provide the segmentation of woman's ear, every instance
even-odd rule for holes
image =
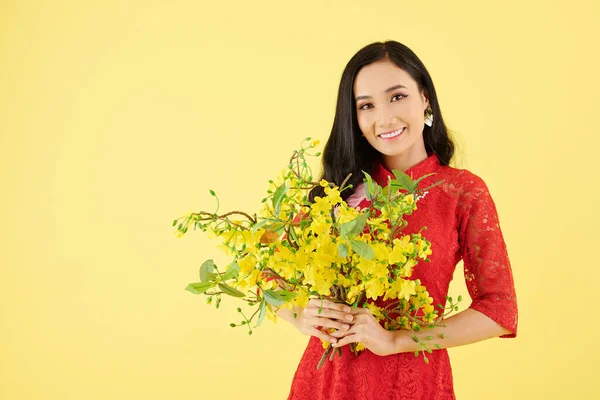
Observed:
[[[422,91],[421,96],[425,105],[425,107],[423,111],[425,112],[426,109],[430,106],[429,101],[429,97],[427,93],[423,92]]]

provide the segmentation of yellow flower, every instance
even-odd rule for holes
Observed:
[[[315,216],[311,224],[309,229],[315,234],[321,236],[327,235],[329,232],[331,228],[331,223],[326,222],[326,218],[325,218],[321,216]]]
[[[399,324],[401,328],[407,329],[409,325],[409,321],[407,317],[405,316],[400,316],[402,317],[397,317],[396,320]]]
[[[308,264],[304,270],[305,275],[304,282],[305,285],[310,285],[312,289],[316,291],[322,295],[330,295],[330,289],[336,277],[335,271],[330,268],[320,268],[312,264]]]
[[[391,252],[389,254],[389,263],[392,264],[405,263],[407,259],[405,255],[403,253],[403,248],[400,246],[395,246]]]
[[[313,259],[315,264],[320,267],[325,268],[330,268],[330,266],[338,260],[338,250],[336,245],[332,242],[328,242],[321,245],[315,254]]]
[[[374,259],[380,262],[385,262],[387,265],[390,255],[389,248],[383,243],[378,243],[376,242],[371,244],[372,249],[373,247],[374,253]]]
[[[376,261],[372,260],[368,260],[361,257],[360,261],[356,266],[362,273],[365,276],[373,273],[375,269],[376,265]]]
[[[340,224],[348,222],[353,220],[358,217],[359,213],[356,209],[348,206],[344,203],[343,203],[339,205],[338,210],[337,219]]]
[[[325,194],[327,195],[326,198],[332,206],[333,205],[342,202],[342,197],[341,199],[340,193],[337,187],[332,188],[327,186],[324,190]]]
[[[384,294],[385,289],[383,284],[380,279],[371,279],[365,282],[366,296],[374,300],[378,297]]]
[[[381,308],[377,306],[374,304],[367,302],[366,309],[367,307],[376,318],[378,320],[380,320],[384,318],[384,317],[381,311]]]
[[[413,268],[417,263],[417,261],[413,259],[408,259],[401,269],[400,274],[403,277],[411,277],[412,274]]]
[[[249,276],[245,279],[239,280],[236,285],[235,285],[237,289],[243,292],[244,292],[254,285],[255,287],[257,282],[261,277],[261,271],[257,269],[254,269]]]
[[[274,271],[279,275],[288,280],[295,276],[295,265],[288,261],[287,260],[283,261],[277,261],[276,257],[277,253],[275,253],[275,257],[269,258],[267,262],[267,267]]]
[[[418,253],[418,257],[422,259],[426,259],[428,255],[432,255],[432,251],[429,243],[425,240],[421,238],[420,238],[416,240],[415,246],[416,248]]]
[[[321,215],[322,214],[329,215],[331,210],[331,205],[329,201],[325,198],[321,198],[320,196],[315,196],[314,201],[314,202],[311,206],[311,216],[316,217]]]
[[[337,278],[338,280],[338,284],[345,287],[349,287],[353,285],[353,281],[347,277],[342,274],[343,273],[338,273]]]
[[[389,288],[386,292],[384,297],[384,301],[390,298],[404,299],[408,301],[412,295],[416,295],[416,282],[411,280],[397,279],[391,284]]]
[[[400,239],[396,237],[393,241],[394,246],[392,252],[390,252],[390,256],[389,261],[390,264],[405,263],[407,258],[404,253],[412,254],[414,250],[414,244],[410,240],[410,235],[405,235]]]
[[[248,255],[238,260],[237,262],[240,267],[240,274],[241,276],[245,276],[254,270],[254,268],[257,262],[257,259],[252,255]]]
[[[356,298],[364,289],[364,283],[359,284],[361,285],[356,285],[352,286],[348,292],[347,291],[346,297],[349,302],[353,304],[356,299]]]
[[[298,294],[292,301],[295,305],[304,308],[307,306],[309,299],[310,301],[309,295],[307,290],[301,289],[298,292]],[[284,303],[284,305],[288,305],[291,303]],[[292,307],[287,307],[290,308]]]

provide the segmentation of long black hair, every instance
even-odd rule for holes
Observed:
[[[367,65],[387,58],[410,75],[416,82],[420,91],[429,97],[429,104],[433,112],[433,123],[431,127],[425,125],[423,130],[425,148],[428,155],[436,154],[441,165],[449,165],[454,154],[455,144],[449,135],[443,119],[432,79],[424,65],[414,52],[406,46],[396,41],[373,42],[359,50],[350,60],[343,71],[339,87],[335,116],[331,133],[323,151],[322,160],[322,174],[321,178],[340,186],[349,173],[353,173],[347,183],[355,187],[365,179],[362,170],[372,175],[374,164],[382,160],[382,155],[363,138],[357,119],[353,90],[355,78],[360,69]],[[316,185],[309,194],[309,201],[314,202],[314,196],[324,196],[324,188]],[[341,196],[345,201],[353,192],[353,188],[342,192]]]

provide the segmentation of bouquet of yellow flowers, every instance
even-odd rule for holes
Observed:
[[[313,182],[312,172],[306,161],[306,156],[320,156],[308,152],[319,144],[307,137],[299,150],[294,151],[289,163],[276,180],[271,182],[258,217],[239,210],[218,215],[218,199],[212,189],[209,193],[217,199],[217,211],[190,213],[173,221],[179,238],[192,226],[222,240],[221,247],[233,260],[221,271],[210,258],[200,266],[200,282],[190,283],[185,289],[195,294],[204,294],[209,305],[213,300],[218,309],[223,294],[239,298],[255,309],[250,318],[238,307],[243,319],[240,324],[231,323],[232,327],[245,325],[252,335],[252,323],[257,328],[266,316],[275,321],[278,308],[305,307],[311,297],[327,298],[332,301],[369,308],[373,315],[389,330],[405,329],[417,331],[426,326],[438,326],[446,315],[439,315],[427,290],[420,281],[410,279],[414,267],[420,261],[429,262],[427,256],[432,254],[431,244],[419,232],[411,235],[402,235],[402,229],[408,224],[403,217],[417,209],[417,202],[437,183],[419,190],[418,183],[432,173],[414,180],[402,171],[394,170],[395,179],[389,181],[387,186],[381,187],[364,171],[363,188],[370,205],[361,210],[348,206],[340,194],[353,186],[345,186],[350,174],[339,187],[325,180]],[[321,366],[326,358],[333,359],[334,353],[331,344],[322,340],[325,351],[317,367]],[[315,196],[312,203],[307,194],[317,185],[323,186],[324,197]],[[365,348],[361,343],[351,343],[350,348],[356,356]],[[425,362],[432,349],[425,343],[420,343]],[[391,300],[384,308],[374,303],[380,298],[384,301]],[[459,309],[448,296],[450,311]]]

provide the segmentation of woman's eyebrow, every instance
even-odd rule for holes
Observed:
[[[404,88],[406,89],[408,88],[402,85],[395,85],[385,90],[386,93],[400,88]],[[371,96],[363,95],[365,96],[360,96],[356,97],[355,101],[357,101],[361,99],[371,98]]]

